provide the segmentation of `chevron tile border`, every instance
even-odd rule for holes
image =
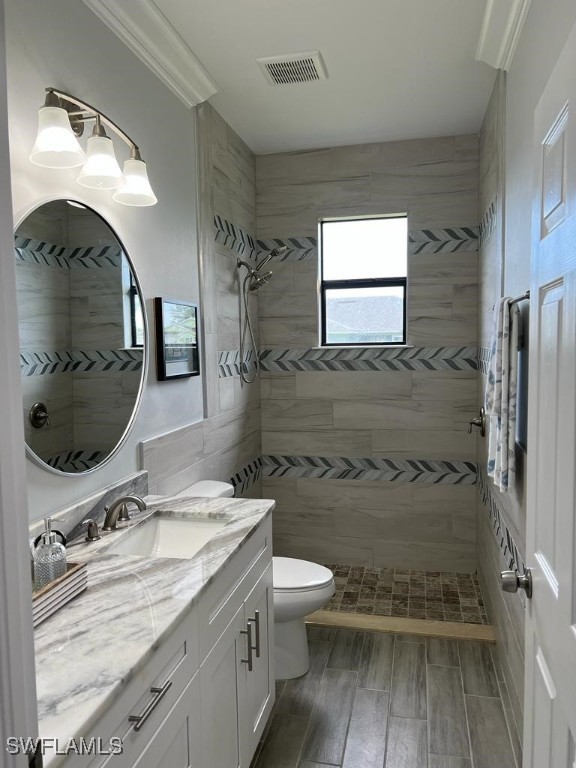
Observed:
[[[317,248],[318,242],[316,237],[290,237],[284,239],[276,238],[272,239],[258,240],[257,243],[261,253],[263,254],[277,247],[286,247],[287,251],[275,259],[278,261],[300,261],[310,259],[316,259],[318,252]]]
[[[138,371],[142,369],[143,363],[143,350],[92,350],[88,351],[20,352],[20,363],[21,375],[30,376],[48,375],[67,372],[106,371]]]
[[[479,230],[479,245],[482,246],[489,238],[496,228],[497,214],[497,197],[494,198],[489,205],[481,220]]]
[[[240,375],[240,350],[218,351],[218,372],[219,378],[226,378]],[[256,370],[255,357],[255,353],[251,350],[244,353],[244,370],[250,374]]]
[[[492,483],[489,481],[484,469],[479,469],[478,476],[478,488],[481,499],[489,515],[490,520],[495,537],[502,555],[507,565],[508,569],[517,571],[520,573],[525,573],[525,564],[510,532],[504,521],[503,516],[500,511],[496,498],[492,491]]]
[[[324,349],[288,350],[266,349],[260,351],[260,362],[262,370],[272,372],[313,371],[368,371],[471,370],[477,370],[477,349],[473,347],[446,347],[444,348],[390,348]]]
[[[109,451],[79,451],[70,451],[62,452],[48,459],[46,463],[53,468],[63,472],[82,472],[93,468],[98,465],[109,455]]]
[[[473,252],[478,250],[479,227],[454,227],[452,228],[417,230],[409,231],[409,254],[415,255],[420,254],[431,254],[465,252]]]
[[[433,461],[413,459],[408,460],[375,458],[299,456],[276,456],[266,455],[262,457],[264,477],[286,477],[295,478],[310,477],[314,478],[411,483],[466,485],[474,485],[477,481],[477,466],[474,462],[460,461]]]
[[[220,216],[215,213],[214,218],[215,241],[221,244],[246,258],[257,258],[258,250],[255,239],[249,233]]]
[[[47,242],[19,236],[14,236],[16,261],[37,264],[41,266],[58,267],[63,269],[119,267],[121,265],[122,251],[117,245],[111,246],[90,246],[78,248],[71,248]]]
[[[228,481],[235,487],[234,495],[238,496],[243,493],[255,483],[259,480],[262,475],[262,468],[263,466],[262,457],[259,457],[246,464],[234,475]]]
[[[418,230],[409,231],[408,253],[412,255],[465,252],[474,252],[478,250],[479,240],[479,227],[455,227],[451,228]],[[295,237],[265,239],[257,241],[258,247],[262,253],[277,247],[287,247],[287,251],[276,260],[283,261],[297,261],[317,259],[318,253],[318,241],[316,237],[308,237],[301,236]]]

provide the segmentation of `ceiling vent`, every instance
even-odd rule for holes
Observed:
[[[327,79],[328,75],[320,51],[310,52],[269,57],[258,58],[257,61],[269,83],[273,85],[280,85],[311,82]]]

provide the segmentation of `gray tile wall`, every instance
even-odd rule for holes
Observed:
[[[200,264],[202,288],[201,321],[204,333],[203,367],[205,376],[205,420],[150,439],[141,443],[141,466],[148,471],[151,492],[166,493],[177,492],[200,479],[232,480],[237,487],[236,495],[261,496],[261,452],[260,383],[242,385],[235,362],[238,357],[240,297],[236,262],[239,255],[244,259],[250,258],[255,231],[255,160],[253,154],[223,119],[207,102],[197,108],[199,167]],[[251,296],[255,332],[258,333],[258,298]]]
[[[509,539],[518,553],[519,568],[525,556],[525,519],[523,454],[518,452],[518,488],[506,494],[499,493],[490,480],[483,479],[478,506],[478,553],[479,575],[491,622],[496,626],[498,640],[496,650],[502,696],[511,729],[520,744],[522,733],[524,674],[524,605],[520,596],[501,592],[498,572],[515,566],[503,553],[510,545],[498,546],[503,537]],[[479,324],[481,359],[486,357],[486,351],[489,346],[492,326],[492,307],[503,294],[503,281],[504,262],[503,235],[505,218],[504,203],[504,127],[506,98],[504,73],[499,73],[480,135],[480,197],[482,224],[480,255]],[[487,439],[478,438],[478,456],[480,471],[484,472],[487,460]],[[483,402],[486,380],[486,366],[481,364],[478,379],[478,406]],[[495,528],[491,514],[494,508],[500,517]]]
[[[475,438],[467,436],[467,421],[476,414],[476,369],[456,370],[449,363],[440,371],[419,362],[370,371],[370,362],[334,363],[331,371],[326,364],[277,361],[282,350],[298,360],[313,358],[318,337],[316,237],[320,217],[408,212],[411,241],[409,263],[408,340],[424,358],[430,348],[475,348],[477,343],[477,295],[478,159],[478,136],[461,136],[418,141],[395,142],[257,157],[257,237],[261,246],[289,240],[287,259],[272,262],[273,278],[260,292],[260,335],[268,369],[262,380],[262,453],[273,456],[475,461]],[[471,487],[394,482],[265,476],[264,495],[276,498],[275,552],[323,561],[438,570],[474,571],[476,566],[475,490]],[[459,230],[446,236],[445,229]]]

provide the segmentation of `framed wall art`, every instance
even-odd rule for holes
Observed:
[[[196,376],[200,375],[198,333],[198,317],[197,306],[192,303],[156,297],[154,301],[155,310],[157,360],[157,376],[159,381]]]

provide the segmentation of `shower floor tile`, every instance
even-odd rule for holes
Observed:
[[[335,574],[336,593],[323,610],[338,612],[385,616],[391,616],[477,624],[489,624],[477,575],[432,571],[421,571],[401,569],[381,569],[370,567],[324,564]]]

